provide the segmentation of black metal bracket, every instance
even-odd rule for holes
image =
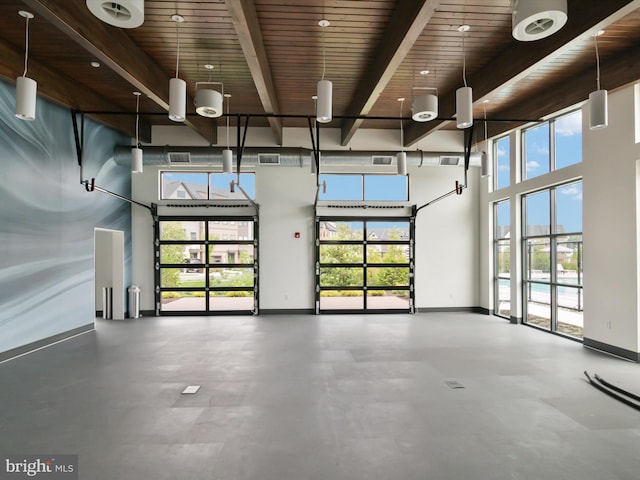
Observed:
[[[80,184],[84,186],[87,192],[91,192],[98,191],[130,203],[141,206],[149,210],[152,215],[157,215],[157,206],[153,207],[142,203],[103,188],[96,185],[95,178],[87,179],[83,179],[83,164],[84,142],[85,118],[85,114],[76,110],[70,110],[71,114],[73,127],[76,152],[80,173]],[[80,126],[78,126],[78,115],[80,115]]]
[[[474,125],[464,130],[464,182],[456,181],[454,189],[424,204],[416,209],[415,214],[417,217],[417,213],[424,208],[440,201],[452,195],[461,195],[464,189],[468,188],[468,172],[470,164],[471,151],[472,147]]]

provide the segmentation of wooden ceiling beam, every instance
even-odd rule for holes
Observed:
[[[564,81],[552,86],[531,93],[526,101],[520,103],[515,107],[497,112],[493,116],[501,118],[542,118],[553,112],[570,107],[588,99],[589,93],[596,89],[596,83],[594,75],[594,68],[590,68],[572,77],[571,82]],[[637,81],[640,70],[640,49],[636,46],[621,52],[613,58],[601,60],[602,88],[612,91],[624,87]],[[496,136],[522,125],[522,123],[492,123],[488,122],[488,133],[491,137]]]
[[[35,14],[41,16],[118,75],[165,110],[169,109],[169,76],[143,51],[121,29],[110,26],[96,18],[84,5],[80,7],[73,2],[61,2],[57,0],[22,0]],[[212,127],[212,121],[203,117],[190,116],[183,122],[213,144],[217,142],[217,129]],[[188,95],[186,105],[193,105],[193,99]]]
[[[78,83],[62,75],[47,66],[41,61],[29,63],[29,76],[38,82],[38,95],[46,98],[60,105],[74,109],[92,111],[113,111],[113,103],[91,90],[83,87]],[[0,64],[0,75],[13,82],[23,73],[24,52],[17,50],[12,46],[0,40],[0,57],[4,59]],[[91,117],[110,127],[135,139],[135,118],[121,115],[115,116],[91,115]],[[151,142],[151,126],[141,119],[139,140],[147,143]],[[18,65],[19,71],[15,70]]]
[[[238,39],[246,60],[263,107],[265,113],[274,114],[281,113],[270,67],[264,44],[257,12],[253,1],[245,0],[226,0],[227,8],[232,20]],[[282,145],[283,137],[282,119],[269,116],[268,120],[272,129],[278,145]]]
[[[484,97],[490,97],[493,92],[498,92],[513,85],[539,67],[558,58],[579,42],[583,42],[590,34],[616,21],[640,7],[640,0],[610,0],[606,2],[594,0],[569,0],[568,5],[569,18],[566,25],[558,32],[544,39],[533,42],[520,42],[513,40],[509,47],[500,52],[469,78],[468,85],[473,88],[474,99],[477,103]],[[412,122],[405,132],[405,146],[411,146],[441,126],[441,122],[432,122],[422,123]],[[455,90],[446,93],[439,98],[439,116],[446,118],[455,116]],[[560,107],[552,107],[546,114],[559,110]],[[524,117],[531,118],[531,114]]]
[[[388,83],[411,49],[432,17],[436,9],[440,4],[440,0],[404,0],[401,8],[395,9],[376,50],[374,62],[369,66],[361,77],[356,88],[351,102],[346,111],[346,116],[362,116],[367,115]],[[358,119],[352,119],[343,121],[341,140],[342,146],[347,145],[364,120]]]

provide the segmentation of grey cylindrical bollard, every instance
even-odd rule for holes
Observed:
[[[129,299],[129,318],[139,318],[140,314],[140,287],[133,285],[128,289]]]
[[[103,297],[103,319],[112,319],[112,287],[105,287],[102,289]]]

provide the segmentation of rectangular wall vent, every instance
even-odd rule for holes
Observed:
[[[393,157],[391,156],[378,156],[374,155],[373,157],[372,155],[372,165],[391,165],[393,161]]]
[[[452,166],[456,166],[460,164],[461,157],[440,156],[439,165]]]
[[[280,155],[278,154],[258,154],[258,164],[261,165],[280,165]]]
[[[168,159],[170,164],[181,164],[190,163],[190,153],[188,152],[168,152]]]

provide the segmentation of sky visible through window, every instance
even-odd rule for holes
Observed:
[[[180,181],[196,185],[202,186],[206,188],[210,174],[211,183],[211,187],[229,191],[231,181],[237,181],[237,174],[232,174],[197,172],[162,172],[162,179],[166,182]],[[252,199],[255,199],[255,173],[241,173],[240,178],[240,184],[242,187]]]
[[[582,114],[579,110],[553,120],[553,126],[548,122],[523,131],[524,153],[525,162],[523,177],[529,179],[582,162]],[[556,221],[558,229],[568,233],[582,231],[582,181],[556,187]],[[496,189],[510,186],[510,163],[509,159],[510,141],[508,136],[496,141]],[[527,203],[527,216],[529,225],[549,225],[549,202],[542,200],[545,195],[530,194]],[[498,221],[500,225],[509,225],[508,208],[498,209]],[[554,135],[555,151],[551,154],[551,131]],[[555,169],[551,163],[551,159],[555,159]]]
[[[326,191],[320,190],[319,200],[342,201],[406,201],[409,199],[408,194],[408,177],[400,175],[362,174],[322,174],[319,179],[321,185],[326,181]]]

